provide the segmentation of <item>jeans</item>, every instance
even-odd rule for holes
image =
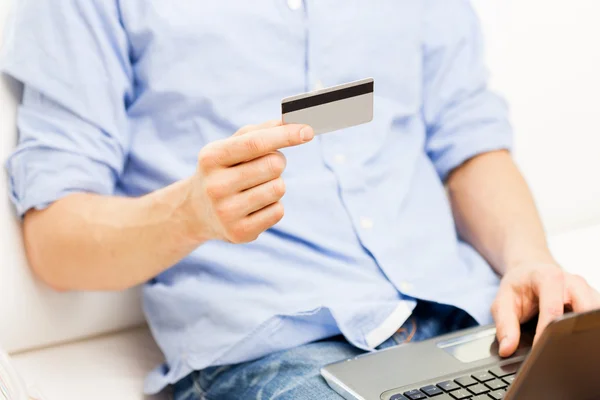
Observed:
[[[243,399],[276,400],[302,400],[306,399],[337,400],[342,399],[327,384],[320,374],[320,368],[327,364],[361,355],[363,351],[352,346],[341,336],[339,336],[272,354],[260,359],[234,365],[207,368],[193,373],[184,378],[174,386],[174,400],[236,400]],[[377,348],[382,349],[407,342],[424,340],[443,334],[475,326],[475,320],[464,311],[451,306],[421,301],[408,321],[389,339]]]

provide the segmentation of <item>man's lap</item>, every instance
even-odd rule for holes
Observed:
[[[220,367],[213,367],[191,374],[175,385],[175,400],[230,400],[245,398],[251,399],[278,400],[329,399],[336,400],[341,398],[331,390],[320,375],[320,368],[327,364],[360,355],[363,351],[354,347],[340,336],[272,354],[260,359],[236,365]],[[408,341],[418,341],[475,325],[475,321],[464,312],[452,307],[420,301],[412,316],[396,334],[378,348],[385,348]]]

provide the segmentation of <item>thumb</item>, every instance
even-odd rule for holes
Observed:
[[[497,333],[496,334],[499,344],[499,355],[502,357],[510,357],[516,350],[519,343],[521,334],[520,327],[520,322],[521,316],[517,311],[516,304],[513,293],[504,293],[500,292],[492,308],[492,312],[496,326]]]

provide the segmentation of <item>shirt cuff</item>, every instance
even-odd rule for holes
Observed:
[[[491,128],[489,126],[478,128],[479,132],[471,132],[467,135],[454,141],[452,147],[448,149],[436,158],[434,162],[437,171],[442,181],[445,181],[450,173],[455,169],[470,159],[478,155],[493,151],[502,150],[512,150],[512,132],[510,126]]]
[[[12,155],[7,162],[7,168],[9,176],[9,194],[19,217],[23,217],[26,212],[31,209],[44,209],[54,202],[70,194],[84,192],[105,195],[113,195],[116,178],[114,172],[108,165],[92,160],[85,156],[44,147],[23,148]]]

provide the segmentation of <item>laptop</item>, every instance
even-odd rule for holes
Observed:
[[[447,400],[486,400],[499,399],[516,400],[600,400],[600,310],[577,314],[568,314],[550,324],[532,349],[535,322],[523,326],[522,340],[516,353],[509,358],[504,359],[498,356],[498,346],[495,328],[491,326],[476,327],[421,342],[401,345],[326,366],[321,369],[321,374],[332,388],[344,398],[350,400],[419,400],[424,399]]]

